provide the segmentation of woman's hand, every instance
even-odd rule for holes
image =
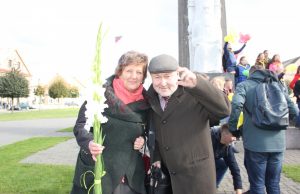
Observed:
[[[105,147],[95,143],[92,141],[90,141],[88,146],[89,148],[89,150],[92,155],[93,160],[96,161],[97,161],[96,157],[100,154],[102,154],[102,152]]]
[[[140,150],[143,146],[145,142],[144,138],[141,136],[139,136],[139,137],[135,139],[134,146],[134,150]]]

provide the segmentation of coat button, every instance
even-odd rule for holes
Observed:
[[[169,149],[169,147],[167,146],[165,146],[165,150],[168,151]]]
[[[168,122],[165,120],[163,120],[162,123],[165,124]]]
[[[172,171],[171,173],[172,175],[176,175],[176,172]]]

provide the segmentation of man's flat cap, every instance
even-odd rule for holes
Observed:
[[[179,66],[178,62],[177,61],[174,57],[164,54],[160,55],[159,55],[151,59],[150,63],[148,68],[150,73],[160,73],[176,71]]]

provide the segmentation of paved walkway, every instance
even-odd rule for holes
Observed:
[[[53,147],[46,150],[40,151],[20,161],[22,163],[31,163],[48,164],[67,165],[71,165],[75,166],[77,157],[79,151],[79,147],[76,142],[75,138],[73,138],[69,140],[61,143]]]
[[[73,136],[73,133],[66,133],[56,132],[56,130],[61,128],[73,126],[75,122],[74,117],[69,119],[51,119],[28,121],[14,121],[14,123],[10,122],[1,122],[0,129],[0,146],[6,144],[11,143],[28,138],[38,136]],[[70,165],[74,166],[75,165],[79,148],[74,138],[69,140],[61,143],[49,149],[42,151],[36,153],[22,160],[21,162],[32,163],[59,164]],[[300,193],[300,183],[296,183],[290,179],[286,178],[282,173],[281,180],[281,194],[295,194]],[[237,160],[241,169],[241,173],[243,182],[245,192],[249,187],[248,179],[246,171],[243,164],[243,153],[242,142],[238,142],[238,147],[241,152],[236,155]],[[229,194],[233,193],[233,187],[231,175],[229,171],[228,171],[218,190],[218,194]],[[300,150],[287,150],[285,153],[284,164],[300,164]]]
[[[60,129],[74,126],[76,119],[77,118],[62,118],[58,119],[43,119],[33,120],[11,121],[1,121],[0,124],[0,146],[1,146],[13,143],[33,137],[50,136],[74,136],[70,133],[58,132],[56,131]]]
[[[56,164],[75,165],[79,149],[76,142],[74,138],[70,140],[59,144],[47,150],[41,151],[25,159],[21,162],[35,163]],[[297,183],[286,177],[282,173],[281,178],[281,194],[298,194],[300,190],[300,183]],[[242,146],[242,142],[238,142],[237,147],[242,152],[236,154],[236,158],[239,164],[241,171],[242,179],[245,192],[249,187],[248,179],[246,171],[243,164],[243,159],[244,155]],[[233,189],[232,178],[229,170],[225,176],[218,190],[218,194],[234,194]],[[287,164],[300,164],[300,150],[286,150],[285,154],[284,163]]]

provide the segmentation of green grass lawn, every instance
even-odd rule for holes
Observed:
[[[70,127],[66,128],[58,130],[58,132],[73,132],[73,127]]]
[[[0,114],[0,121],[4,121],[21,120],[39,119],[48,118],[59,118],[76,117],[78,114],[79,108],[67,108],[65,109],[57,109],[39,110],[25,111],[19,112],[17,111],[5,113]]]
[[[285,175],[295,181],[300,183],[300,165],[284,165],[283,167],[283,171]]]
[[[0,194],[67,194],[70,192],[74,170],[74,166],[52,165],[30,164],[23,164],[19,163],[19,161],[32,154],[40,150],[44,150],[68,139],[68,137],[43,137],[39,138],[34,138],[12,144],[6,146],[0,147]]]

